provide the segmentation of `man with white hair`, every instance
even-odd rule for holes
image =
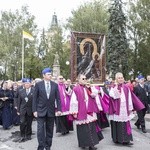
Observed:
[[[61,116],[57,116],[56,117],[56,133],[62,133],[60,134],[64,135],[69,133],[69,131],[73,131],[73,123],[70,121],[69,121],[68,117],[69,119],[69,109],[70,99],[71,98],[67,97],[66,88],[64,83],[64,79],[62,75],[59,75],[57,79],[58,84],[58,88],[60,97],[61,105]],[[55,114],[57,115],[57,113]]]
[[[111,135],[114,143],[120,143],[124,145],[132,145],[134,144],[130,142],[133,141],[130,121],[134,116],[133,111],[134,110],[140,110],[144,108],[143,104],[140,101],[132,92],[126,84],[124,83],[125,81],[122,73],[119,72],[115,74],[116,84],[112,87],[111,88],[109,92],[110,99],[109,104],[109,118],[111,126]]]

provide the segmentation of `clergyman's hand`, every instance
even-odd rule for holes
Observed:
[[[76,118],[77,118],[77,114],[73,114],[73,117]]]
[[[35,112],[33,113],[34,117],[38,118],[37,117],[37,112]]]
[[[59,117],[61,115],[61,111],[58,111],[57,114]]]

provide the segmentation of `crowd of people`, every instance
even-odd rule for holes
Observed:
[[[1,82],[0,95],[0,124],[4,130],[10,129],[16,125],[20,126],[20,136],[17,142],[24,142],[32,139],[32,124],[33,120],[37,121],[37,135],[38,145],[37,150],[51,150],[54,127],[56,125],[56,134],[68,135],[70,131],[74,131],[74,126],[76,126],[78,145],[81,149],[89,148],[89,150],[97,150],[95,146],[104,138],[102,129],[109,127],[111,128],[111,136],[114,143],[119,143],[123,145],[133,145],[133,139],[130,121],[133,118],[137,115],[137,121],[135,122],[135,126],[144,133],[147,133],[145,122],[145,115],[150,112],[149,108],[150,102],[150,75],[147,76],[147,80],[140,74],[137,79],[129,81],[125,81],[122,73],[116,73],[114,81],[106,81],[103,86],[91,84],[84,74],[79,74],[77,82],[78,83],[72,84],[70,79],[65,79],[61,74],[54,81],[51,68],[44,68],[42,72],[43,78],[38,78],[32,81],[28,78],[24,78],[19,82],[14,82],[9,80]]]

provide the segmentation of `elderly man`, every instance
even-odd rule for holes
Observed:
[[[89,150],[94,150],[98,149],[94,146],[99,143],[99,139],[96,128],[96,123],[97,117],[95,111],[94,113],[94,109],[93,102],[89,98],[87,90],[85,84],[86,86],[86,76],[82,74],[80,75],[79,76],[79,84],[78,84],[73,88],[73,92],[71,97],[70,106],[70,112],[73,116],[76,124],[77,129],[77,133],[78,143],[79,147],[84,148],[89,147]]]
[[[18,95],[19,95],[17,103],[18,107],[17,105],[17,111],[20,116],[20,126],[21,138],[19,142],[23,142],[27,140],[31,140],[32,128],[32,122],[33,118],[32,107],[33,97],[33,93],[34,89],[32,88],[31,87],[31,80],[27,78],[25,79],[24,80],[24,87],[23,89],[19,91]]]
[[[111,125],[111,135],[114,143],[119,143],[125,145],[133,145],[133,143],[131,141],[133,140],[132,135],[131,127],[130,124],[130,120],[134,117],[133,110],[140,110],[144,108],[144,106],[140,101],[132,92],[126,84],[124,83],[125,81],[122,73],[118,72],[115,76],[116,82],[114,86],[110,88],[109,96],[111,97],[109,103],[109,117]]]
[[[60,96],[61,104],[61,116],[57,116],[56,118],[56,132],[58,133],[62,133],[60,134],[64,135],[69,133],[69,131],[73,131],[73,124],[69,119],[69,111],[70,97],[68,97],[65,84],[64,83],[64,79],[62,75],[60,75],[60,77],[59,75],[57,79],[58,83],[58,87]],[[57,115],[57,113],[55,114]]]
[[[33,112],[35,117],[37,117],[37,136],[39,145],[38,146],[37,150],[42,150],[47,149],[45,150],[50,150],[50,149],[52,145],[53,131],[54,127],[55,111],[56,109],[58,110],[57,115],[61,114],[61,105],[59,93],[58,86],[55,82],[51,81],[52,73],[51,75],[52,71],[51,68],[44,68],[42,72],[43,76],[43,80],[39,82],[36,83],[35,86],[33,102]],[[55,106],[56,103],[57,107],[57,109]]]

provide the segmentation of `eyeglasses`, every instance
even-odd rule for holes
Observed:
[[[82,80],[86,80],[86,78],[82,78]]]
[[[61,80],[64,78],[59,78]]]
[[[45,73],[50,76],[53,74],[49,73]]]

